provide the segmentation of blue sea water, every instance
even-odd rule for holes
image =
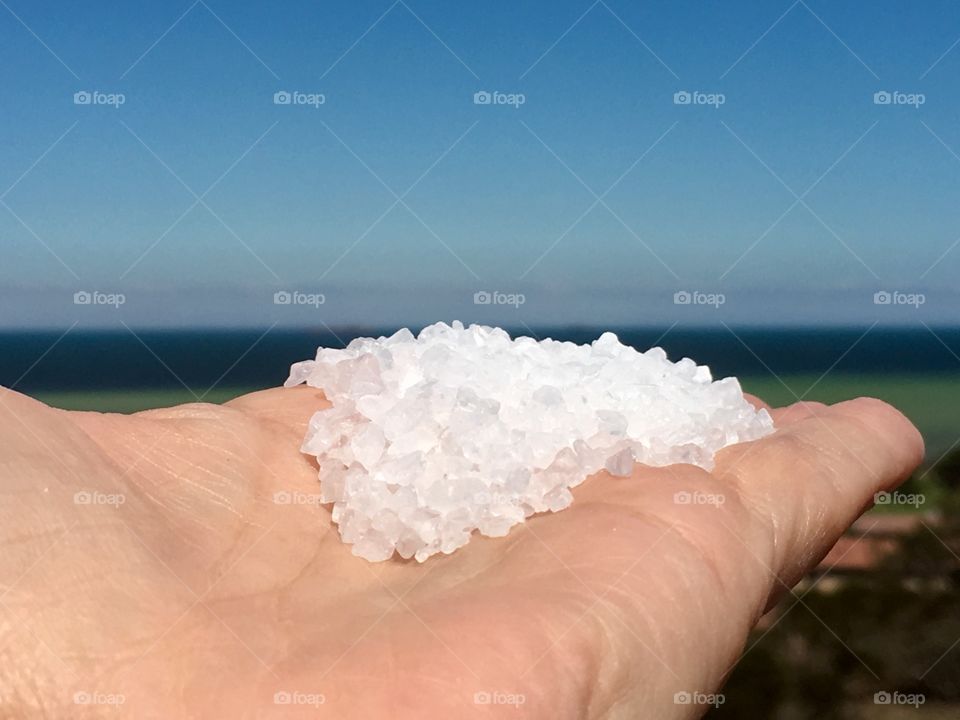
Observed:
[[[73,331],[61,337],[62,332],[0,332],[0,384],[23,391],[168,388],[193,387],[267,387],[282,383],[292,362],[312,357],[318,345],[337,347],[357,336],[389,334],[396,328],[361,328],[282,330],[250,329],[246,330],[122,331]],[[746,328],[612,328],[624,342],[642,350],[659,343],[674,360],[686,356],[711,367],[716,377],[835,371],[868,374],[905,373],[957,373],[960,369],[960,329],[952,328],[745,329]],[[512,333],[584,343],[592,340],[608,328],[514,328]]]

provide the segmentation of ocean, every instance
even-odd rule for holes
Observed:
[[[23,391],[126,389],[207,388],[215,383],[222,387],[268,387],[282,383],[292,362],[313,357],[318,345],[338,347],[356,336],[390,334],[394,328],[295,329],[252,328],[243,330],[182,330],[106,331],[38,332],[0,332],[0,384]],[[960,369],[960,328],[855,328],[835,329],[677,328],[592,328],[585,327],[513,328],[511,333],[583,343],[591,341],[606,329],[616,331],[622,341],[642,350],[659,343],[674,360],[687,356],[711,367],[715,377],[837,373],[872,375],[897,374],[957,374]]]

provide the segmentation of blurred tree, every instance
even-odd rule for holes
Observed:
[[[707,718],[776,718],[780,720],[859,720],[875,716],[874,692],[924,693],[927,705],[944,702],[960,716],[960,575],[960,451],[934,469],[935,482],[941,483],[936,517],[927,513],[914,531],[902,537],[896,550],[860,575],[830,576],[830,582],[818,582],[805,596],[801,588],[802,603],[790,594],[775,612],[773,627],[755,632],[748,645],[749,650],[729,678],[725,688],[726,704],[708,714]]]
[[[947,488],[954,491],[960,489],[960,449],[951,452],[943,459],[936,464],[935,472],[940,482]]]

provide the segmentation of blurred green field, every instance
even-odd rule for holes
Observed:
[[[916,424],[927,443],[927,462],[933,464],[960,439],[960,375],[899,374],[895,375],[855,375],[831,373],[821,379],[816,375],[783,375],[779,380],[771,376],[741,378],[744,390],[762,398],[773,406],[779,406],[795,402],[798,397],[807,400],[831,403],[863,396],[877,397],[895,406]]]
[[[216,388],[204,395],[199,392],[194,394],[184,388],[171,390],[141,390],[59,391],[28,393],[39,400],[55,407],[71,410],[89,410],[101,412],[130,413],[153,408],[168,407],[184,403],[207,402],[219,404],[258,388]]]
[[[775,406],[788,404],[800,398],[831,403],[860,396],[878,397],[898,407],[919,427],[927,442],[927,459],[931,464],[951,448],[960,436],[960,376],[917,374],[887,375],[856,375],[831,373],[821,379],[815,374],[746,377],[740,378],[745,390],[758,396]],[[67,409],[128,413],[146,409],[197,401],[197,397],[185,389],[173,390],[120,390],[34,393],[35,397],[49,404]],[[221,403],[255,388],[219,388],[202,397],[203,401]]]

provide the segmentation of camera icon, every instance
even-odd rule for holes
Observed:
[[[86,291],[79,291],[75,293],[74,292],[73,301],[75,305],[87,305],[91,304],[92,300],[92,294]]]
[[[691,304],[692,298],[691,292],[685,291],[679,291],[675,293],[674,292],[673,301],[675,305],[687,305]]]
[[[491,704],[492,698],[490,693],[485,691],[479,691],[474,694],[474,704],[481,705],[487,705]]]
[[[875,505],[887,505],[891,504],[892,496],[891,492],[881,491],[874,494],[874,501]]]
[[[873,297],[873,301],[875,305],[890,305],[892,301],[892,296],[890,292],[886,291],[877,291]]]
[[[676,105],[687,105],[691,104],[692,100],[692,94],[687,91],[679,91],[674,93],[673,98],[673,103]]]
[[[89,692],[83,691],[79,691],[73,694],[73,702],[78,705],[87,705],[91,703],[91,696]]]
[[[687,491],[679,491],[673,495],[673,500],[675,504],[683,505],[687,505],[691,504],[692,500],[692,494]]]
[[[473,94],[473,101],[475,105],[488,105],[492,103],[492,96],[490,92],[484,91],[479,91]]]
[[[880,691],[875,693],[873,699],[875,704],[880,705],[890,705],[893,699],[891,693],[884,691]]]
[[[274,704],[281,705],[287,705],[291,704],[292,700],[291,693],[284,691],[279,691],[274,694],[273,699]]]
[[[275,305],[290,305],[292,301],[292,294],[287,291],[279,291],[274,294],[273,301]]]
[[[292,101],[292,96],[290,92],[286,91],[279,91],[274,93],[273,98],[273,103],[276,105],[290,105]]]
[[[492,303],[492,296],[490,292],[484,291],[479,291],[474,294],[473,301],[475,305],[488,305]]]
[[[79,91],[74,93],[73,97],[73,101],[75,105],[90,105],[92,102],[92,94],[87,91]]]
[[[692,696],[690,692],[684,691],[679,692],[675,693],[673,698],[674,704],[681,705],[688,705],[692,703]]]
[[[276,491],[273,495],[273,503],[280,505],[290,505],[293,500],[291,493],[287,491]]]
[[[873,101],[875,105],[890,105],[892,101],[892,94],[887,91],[879,91],[874,93],[873,97]]]

